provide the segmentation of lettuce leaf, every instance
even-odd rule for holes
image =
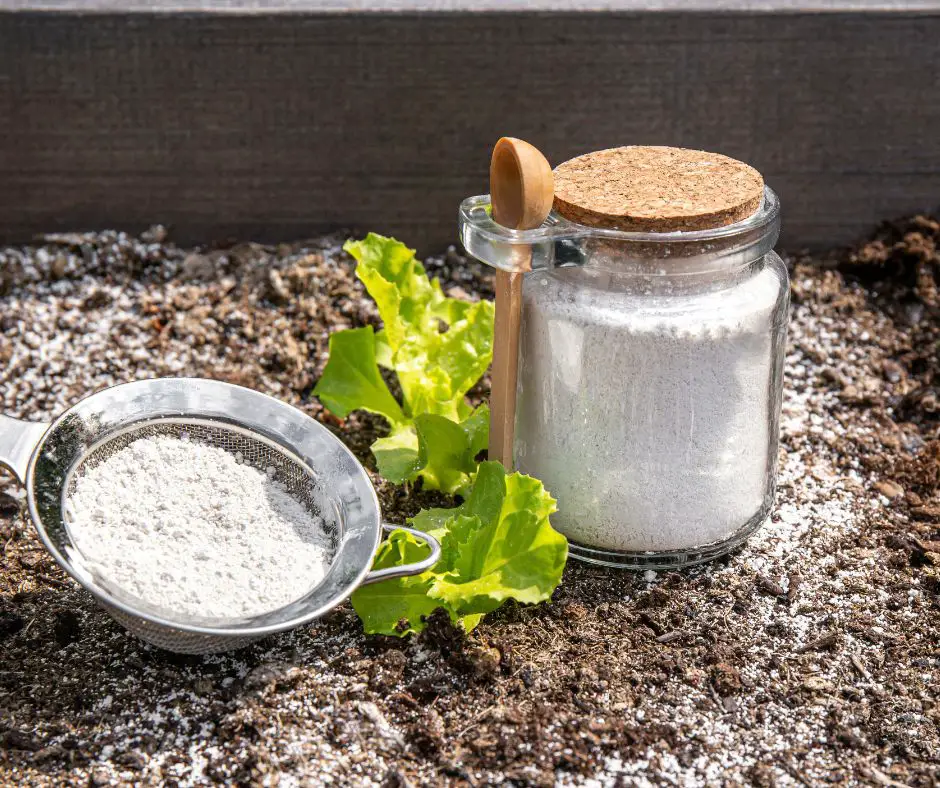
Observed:
[[[442,544],[442,557],[434,568],[416,577],[396,579],[361,588],[352,595],[352,603],[367,632],[397,635],[423,630],[425,617],[439,606],[468,631],[474,628],[485,614],[496,609],[510,598],[529,604],[547,600],[560,581],[567,557],[567,540],[549,524],[549,515],[555,511],[555,502],[538,481],[517,473],[508,474],[498,462],[485,462],[480,465],[466,502],[455,509],[425,509],[409,522],[436,537]],[[420,559],[427,550],[406,532],[399,531],[380,546],[375,568],[406,562]]]
[[[332,333],[329,342],[329,359],[315,392],[325,406],[343,419],[353,410],[362,409],[384,416],[392,425],[404,424],[406,419],[398,403],[392,395],[382,377],[375,359],[375,340],[372,326]]]
[[[469,483],[470,477],[476,469],[476,457],[486,446],[489,421],[489,407],[483,404],[465,420],[459,424],[447,418],[433,414],[420,415],[415,421],[419,447],[418,460],[426,485],[452,494],[463,493]]]
[[[457,544],[448,549],[458,555],[451,571],[435,580],[430,593],[461,612],[486,613],[496,609],[509,597],[524,603],[534,603],[547,599],[559,581],[567,556],[567,541],[549,525],[549,515],[555,511],[555,503],[538,480],[518,474],[507,475],[498,463],[483,463],[480,468],[473,492],[463,508],[466,514],[460,516],[449,530],[448,537]]]
[[[415,429],[411,424],[394,430],[387,436],[376,440],[371,447],[380,474],[394,484],[402,484],[416,477],[422,469],[419,440]]]

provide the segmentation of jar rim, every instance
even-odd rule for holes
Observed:
[[[514,245],[527,245],[561,238],[578,239],[589,237],[614,241],[669,244],[674,243],[703,243],[766,230],[771,231],[779,219],[780,211],[780,200],[776,193],[765,184],[763,197],[760,207],[748,217],[740,221],[719,227],[700,230],[664,232],[646,232],[628,231],[585,225],[566,218],[554,210],[540,227],[529,230],[515,230],[504,227],[492,220],[489,210],[490,195],[482,195],[465,199],[460,206],[459,218],[461,226],[472,225],[475,232],[492,241]],[[481,209],[486,212],[486,221],[480,215]]]
[[[521,272],[577,265],[590,265],[599,247],[618,248],[625,256],[648,260],[673,260],[673,273],[679,273],[678,259],[685,260],[684,269],[702,271],[733,268],[755,260],[772,249],[777,240],[780,226],[780,201],[775,192],[765,185],[763,202],[752,215],[738,222],[721,227],[690,231],[656,232],[639,232],[587,226],[567,219],[553,211],[540,227],[530,230],[513,230],[498,224],[492,219],[489,194],[471,197],[462,202],[458,216],[459,233],[463,246],[471,256],[499,270]]]

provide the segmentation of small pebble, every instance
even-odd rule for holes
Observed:
[[[898,483],[888,480],[883,480],[875,483],[874,488],[882,495],[890,500],[898,497],[904,494],[904,490]]]

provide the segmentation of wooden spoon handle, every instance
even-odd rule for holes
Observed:
[[[501,339],[494,345],[491,378],[492,384],[488,459],[500,461],[510,471],[513,461],[514,423],[516,408],[519,339],[521,326],[523,273],[497,271],[495,280],[496,302],[494,335]]]

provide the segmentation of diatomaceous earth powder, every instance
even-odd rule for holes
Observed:
[[[127,594],[172,613],[224,618],[255,615],[281,607],[306,594],[324,577],[331,553],[323,519],[312,513],[267,472],[242,463],[241,458],[217,447],[167,436],[140,438],[77,478],[66,504],[66,523],[84,568]]]
[[[771,328],[780,289],[779,278],[770,268],[740,281],[644,292],[621,292],[617,281],[585,269],[574,268],[529,274],[525,282],[515,454],[517,468],[540,479],[559,501],[552,523],[576,543],[616,551],[676,551],[722,541],[768,511],[775,455],[779,385],[773,384],[782,332]]]

